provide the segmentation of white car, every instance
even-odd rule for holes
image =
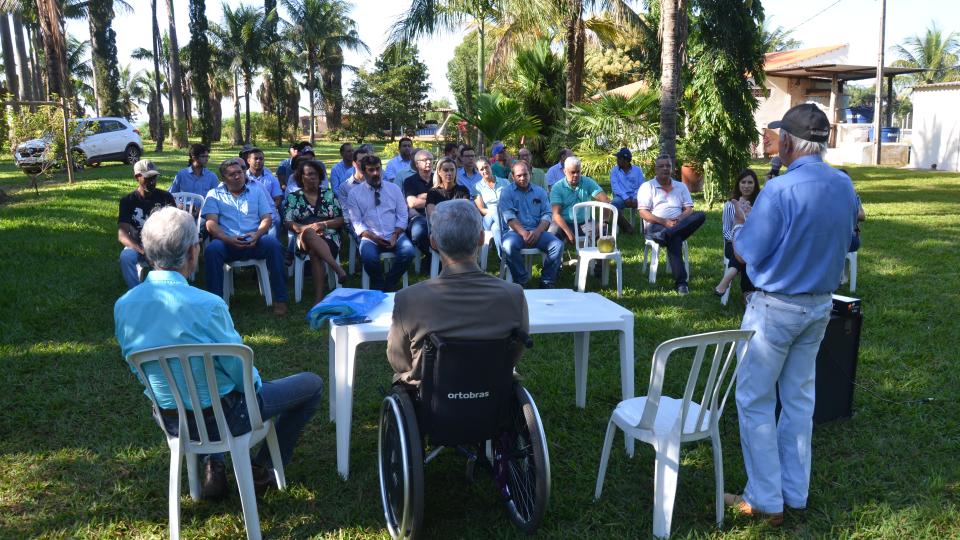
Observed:
[[[81,119],[77,126],[78,131],[85,134],[84,138],[71,149],[77,166],[96,165],[106,161],[116,161],[132,164],[139,160],[143,153],[143,146],[139,131],[123,118],[111,117]],[[27,141],[18,146],[14,152],[14,158],[18,167],[25,172],[38,172],[49,159],[45,152],[50,137],[46,137]]]

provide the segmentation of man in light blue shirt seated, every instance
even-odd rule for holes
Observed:
[[[471,199],[477,197],[476,184],[481,181],[482,177],[476,166],[477,157],[476,152],[473,147],[466,145],[460,150],[460,161],[462,165],[457,171],[457,183],[466,187],[470,190]]]
[[[560,237],[566,242],[573,244],[575,240],[575,234],[573,229],[574,219],[574,211],[573,206],[578,203],[594,200],[601,202],[609,202],[608,197],[599,185],[591,178],[587,176],[581,176],[581,162],[578,157],[570,156],[565,161],[564,167],[565,179],[555,183],[549,195],[552,211],[552,222],[550,232],[554,234],[561,233]],[[590,215],[587,211],[581,209],[577,218],[581,231]]]
[[[353,164],[351,168],[351,173],[339,186],[335,193],[345,214],[349,192],[355,187],[366,181],[360,164],[364,156],[374,154],[374,150],[371,144],[361,144],[353,153]]]
[[[383,171],[383,181],[393,183],[402,189],[404,180],[414,172],[412,168],[413,148],[412,140],[408,137],[401,137],[398,144],[399,154],[388,161]]]
[[[265,165],[265,160],[263,151],[258,148],[254,147],[247,150],[245,161],[248,166],[246,173],[248,182],[258,184],[274,202],[274,207],[271,214],[273,226],[273,234],[279,239],[283,233],[282,228],[282,223],[279,212],[279,208],[285,196],[279,181]]]
[[[689,191],[683,183],[672,179],[673,164],[671,156],[663,155],[655,160],[655,178],[641,184],[637,197],[639,214],[646,224],[644,232],[646,237],[667,248],[668,260],[675,283],[676,290],[679,295],[685,295],[689,293],[686,268],[683,261],[682,244],[703,225],[706,215],[702,212],[694,210],[694,204]]]
[[[808,499],[812,454],[812,435],[815,398],[816,359],[832,310],[831,293],[838,288],[857,215],[857,199],[850,178],[823,161],[832,124],[816,104],[808,103],[788,109],[782,120],[771,123],[770,129],[779,129],[779,155],[788,172],[769,180],[750,209],[740,205],[735,206],[734,253],[747,264],[747,270],[757,289],[748,302],[740,328],[755,331],[747,352],[739,357],[736,394],[741,443],[748,480],[742,495],[726,494],[724,502],[745,514],[759,516],[774,524],[783,522],[785,507],[804,510]],[[782,408],[776,416],[778,390]]]
[[[209,148],[202,144],[192,144],[189,150],[189,161],[188,166],[177,173],[170,187],[170,193],[187,192],[204,196],[220,182],[217,176],[206,167],[209,157]]]
[[[550,167],[545,174],[545,178],[547,185],[547,190],[551,189],[554,184],[564,178],[563,166],[566,159],[567,158],[574,155],[573,150],[565,148],[560,151],[557,163]]]
[[[354,150],[351,143],[345,143],[340,146],[339,153],[342,159],[331,168],[329,176],[329,184],[334,193],[338,192],[340,185],[354,174],[353,159]]]
[[[521,250],[525,248],[536,248],[544,254],[543,270],[540,283],[540,288],[555,288],[558,280],[563,250],[563,242],[547,230],[551,222],[551,210],[547,192],[538,186],[530,184],[530,166],[524,161],[517,161],[512,168],[514,183],[502,189],[498,205],[498,212],[506,225],[502,239],[502,247],[504,259],[510,270],[515,283],[525,285],[530,277],[526,270]]]
[[[641,184],[646,180],[641,168],[631,164],[632,154],[628,148],[623,147],[616,154],[617,165],[611,169],[609,177],[613,194],[612,204],[616,207],[620,213],[619,228],[629,234],[633,232],[633,227],[625,218],[626,212],[635,212],[637,208],[637,193]]]
[[[183,211],[170,206],[152,214],[143,227],[142,235],[144,250],[153,267],[143,284],[130,290],[115,303],[114,312],[116,338],[125,359],[135,352],[151,348],[183,344],[202,344],[242,343],[226,305],[220,297],[191,286],[186,279],[196,270],[200,246],[195,218]],[[275,427],[284,467],[288,464],[303,428],[320,403],[323,382],[318,375],[304,371],[281,379],[263,382],[254,366],[253,378],[263,419],[275,418]],[[243,388],[243,363],[237,357],[216,357],[214,361],[220,401],[231,433],[235,436],[248,432],[250,428]],[[172,392],[159,364],[151,363],[144,366],[148,384],[155,398],[154,419],[171,436],[179,436],[179,418]],[[201,494],[204,498],[217,499],[226,495],[226,475],[222,454],[208,456],[204,463]],[[218,440],[219,433],[213,413],[202,358],[190,358],[191,369],[197,388],[205,424],[211,439]],[[265,443],[253,461],[254,481],[259,494],[273,482],[272,462]],[[189,413],[187,423],[190,437],[197,440],[196,409],[188,397],[184,401]],[[179,362],[171,362],[170,368],[179,388],[181,396],[189,396]]]
[[[387,291],[396,291],[400,278],[418,252],[404,232],[407,226],[408,216],[407,202],[400,188],[394,184],[381,181],[381,159],[372,153],[364,157],[360,164],[367,181],[355,187],[350,191],[347,203],[347,210],[354,233],[360,238],[360,257],[364,270],[370,278],[372,288]],[[395,257],[385,277],[381,265],[380,254],[385,252],[393,253]]]
[[[242,168],[234,159],[227,159],[219,167],[222,184],[209,192],[200,213],[206,221],[206,228],[212,239],[204,251],[207,289],[218,296],[223,296],[224,263],[240,260],[255,259],[265,259],[268,268],[275,313],[279,317],[287,314],[287,296],[286,275],[282,248],[276,237],[269,234],[272,222],[272,214],[277,208],[262,189],[256,189],[247,184]]]

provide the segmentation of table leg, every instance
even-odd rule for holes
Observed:
[[[336,351],[335,328],[331,324],[328,340],[328,390],[329,412],[329,422],[335,422],[336,400]]]
[[[356,345],[348,343],[347,327],[340,327],[335,330],[339,333],[336,342],[336,407],[335,412],[336,420],[337,469],[342,479],[347,480],[349,473],[349,456],[352,419],[352,407]]]
[[[589,353],[589,346],[590,332],[580,332],[574,334],[575,368],[575,402],[577,407],[584,408],[585,404],[587,373]]]
[[[627,323],[629,327],[619,332],[619,339],[621,370],[622,400],[626,400],[634,397],[634,388],[635,368],[633,334],[633,320],[632,316]],[[634,439],[625,433],[625,445],[627,454],[631,457],[634,455]]]

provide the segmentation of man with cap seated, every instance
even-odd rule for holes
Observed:
[[[491,170],[495,177],[506,178],[510,177],[512,163],[512,159],[504,143],[498,141],[493,144],[491,152],[494,161],[491,166]]]
[[[207,290],[218,296],[223,296],[224,263],[240,260],[255,259],[266,259],[273,300],[274,313],[278,316],[285,316],[287,312],[287,290],[283,251],[277,238],[269,234],[276,206],[263,189],[256,188],[254,183],[248,183],[241,167],[234,158],[226,160],[218,167],[222,183],[208,193],[200,214],[206,221],[205,226],[212,239],[204,251]]]
[[[175,206],[175,201],[171,194],[165,190],[156,188],[159,172],[151,160],[140,160],[133,167],[134,176],[137,181],[137,188],[122,198],[119,203],[118,226],[118,240],[124,246],[119,258],[121,273],[128,289],[136,286],[141,282],[137,266],[144,268],[149,266],[145,256],[140,233],[148,217],[155,211],[166,206]]]
[[[779,154],[788,172],[767,181],[746,217],[737,205],[733,235],[734,254],[744,263],[757,291],[750,297],[740,328],[755,331],[746,353],[740,356],[736,390],[736,402],[747,483],[742,495],[725,494],[725,503],[739,508],[742,513],[762,518],[775,527],[783,522],[785,507],[799,510],[807,507],[811,469],[816,359],[832,310],[831,293],[838,288],[857,215],[857,198],[849,176],[823,162],[831,127],[828,117],[815,105],[809,103],[790,108],[781,120],[769,124],[771,129],[779,128]],[[781,408],[777,416],[778,394]]]
[[[646,180],[641,168],[632,165],[632,152],[624,146],[616,153],[617,165],[611,169],[609,178],[614,197],[612,203],[618,210],[620,214],[619,229],[629,234],[633,232],[633,227],[626,219],[626,212],[635,212],[637,208],[637,193],[641,184]]]

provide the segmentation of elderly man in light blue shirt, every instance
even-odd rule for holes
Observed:
[[[342,159],[331,168],[329,176],[329,184],[334,193],[337,193],[341,184],[349,179],[354,173],[353,157],[354,151],[353,147],[351,143],[345,143],[340,146],[339,153]]]
[[[747,351],[739,360],[736,397],[747,484],[742,496],[726,495],[726,504],[739,507],[743,513],[760,516],[776,526],[783,521],[784,506],[802,510],[807,504],[810,477],[816,358],[832,310],[831,294],[839,285],[845,257],[853,232],[858,206],[852,183],[846,175],[822,162],[831,126],[825,114],[811,103],[791,108],[780,121],[771,123],[770,128],[780,128],[780,155],[788,172],[768,181],[752,207],[736,205],[734,251],[745,263],[757,290],[749,300],[741,327],[755,332]],[[778,390],[782,407],[778,418],[775,414]]]
[[[238,260],[255,259],[266,259],[274,304],[274,313],[279,316],[285,316],[287,312],[287,295],[286,276],[282,248],[276,237],[268,234],[272,223],[272,215],[276,207],[263,190],[254,188],[247,184],[241,166],[233,159],[229,159],[220,164],[220,172],[223,183],[209,192],[200,213],[206,219],[206,227],[212,239],[204,251],[206,274],[206,285],[209,291],[219,296],[223,296],[224,263]]]
[[[530,277],[526,270],[521,250],[525,248],[536,248],[544,254],[543,270],[540,283],[541,288],[555,288],[558,279],[563,250],[563,241],[547,231],[551,221],[551,208],[547,192],[541,187],[530,184],[530,166],[524,161],[517,161],[512,168],[514,183],[502,189],[497,209],[506,227],[503,227],[502,246],[505,261],[516,283],[525,285]]]
[[[143,284],[130,290],[117,301],[114,308],[116,337],[125,358],[138,351],[162,346],[205,343],[242,343],[226,305],[220,297],[191,286],[186,279],[195,270],[200,249],[196,222],[192,216],[179,209],[168,207],[154,213],[145,223],[142,233],[144,249],[154,268]],[[275,418],[277,436],[283,463],[288,464],[303,427],[313,414],[320,401],[323,382],[316,374],[305,372],[274,381],[262,381],[257,370],[253,367],[253,377],[262,418]],[[243,388],[243,363],[238,357],[216,357],[214,361],[220,400],[232,435],[240,435],[250,430]],[[179,435],[179,417],[169,384],[157,362],[144,365],[147,381],[139,381],[150,388],[145,394],[156,398],[155,419],[170,435]],[[226,478],[222,455],[216,454],[205,461],[201,495],[212,500],[226,495]],[[190,358],[190,368],[198,387],[199,404],[210,436],[216,440],[219,434],[214,415],[209,411],[211,399],[201,358]],[[270,485],[273,475],[269,453],[264,445],[253,461],[255,485],[260,492]],[[182,396],[188,395],[180,363],[171,363],[170,367]],[[184,405],[192,412],[187,420],[190,436],[196,438],[196,406],[187,398]]]
[[[347,203],[347,210],[354,233],[360,238],[360,257],[364,270],[371,279],[371,288],[387,291],[396,290],[399,280],[417,253],[416,249],[405,234],[408,213],[406,201],[403,194],[396,185],[381,181],[381,161],[375,154],[364,156],[360,164],[367,182],[354,187],[350,192]],[[395,254],[395,259],[385,277],[381,266],[380,253],[389,252]]]

